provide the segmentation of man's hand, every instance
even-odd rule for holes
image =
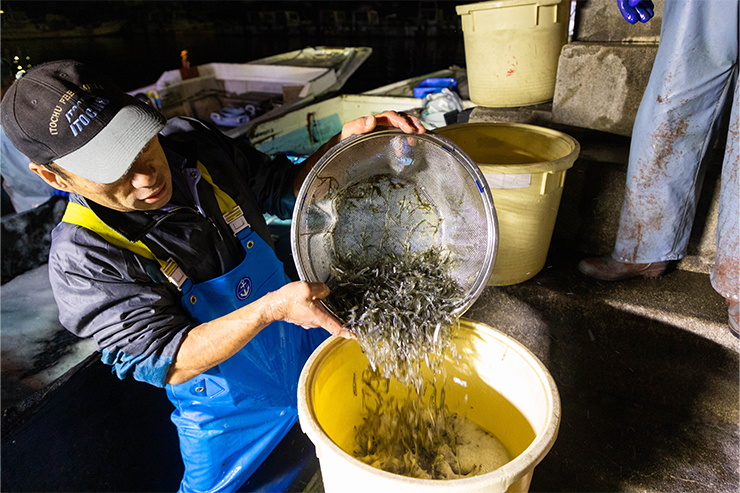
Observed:
[[[425,128],[417,118],[401,113],[393,111],[387,111],[374,116],[362,117],[344,124],[341,132],[333,136],[329,141],[324,144],[314,153],[306,159],[300,169],[295,172],[293,185],[295,197],[297,197],[303,182],[312,168],[327,151],[342,140],[354,135],[365,134],[370,132],[378,127],[389,128],[397,128],[408,134],[418,133],[420,134],[426,132]]]
[[[319,301],[329,295],[329,288],[323,283],[293,282],[274,292],[270,293],[265,297],[269,304],[272,320],[281,320],[301,326],[307,329],[321,327],[334,335],[346,338],[351,338],[350,332],[342,328],[341,323],[329,313]]]
[[[185,382],[219,364],[234,355],[262,330],[276,320],[283,320],[308,328],[322,327],[332,334],[351,339],[351,334],[342,328],[340,322],[330,315],[318,300],[328,295],[329,289],[324,283],[294,282],[268,294],[251,303],[217,319],[199,325],[190,330],[183,339],[170,367],[165,382],[173,385]]]
[[[630,24],[635,24],[638,20],[642,23],[648,22],[654,15],[654,6],[652,0],[616,0],[621,14]]]
[[[421,122],[416,118],[402,113],[398,113],[394,111],[387,111],[377,115],[364,117],[349,122],[344,125],[341,134],[341,141],[353,135],[363,134],[368,133],[377,127],[382,127],[397,128],[406,133],[425,133],[425,129]]]

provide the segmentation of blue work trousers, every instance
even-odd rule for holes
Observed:
[[[714,289],[726,298],[738,299],[740,268],[740,238],[739,213],[740,203],[738,113],[738,0],[669,0],[664,3],[660,44],[648,84],[638,111],[633,130],[625,194],[613,257],[623,262],[644,263],[681,259],[686,253],[702,179],[700,164],[708,148],[714,143],[713,135],[725,109],[730,103],[730,124],[723,162],[718,220],[716,235],[717,249],[711,280]]]

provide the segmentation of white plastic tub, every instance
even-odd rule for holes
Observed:
[[[427,492],[432,491],[457,492],[524,492],[528,490],[534,468],[550,450],[557,436],[560,420],[560,400],[554,380],[541,362],[528,349],[499,331],[483,324],[462,319],[458,347],[463,356],[460,362],[446,361],[447,380],[445,401],[452,412],[460,413],[495,435],[506,447],[514,458],[509,463],[487,474],[457,480],[425,480],[396,475],[371,467],[356,459],[345,450],[352,450],[354,427],[361,423],[361,392],[356,392],[360,376],[368,364],[356,341],[331,338],[318,347],[304,367],[299,382],[298,408],[301,427],[315,445],[320,464],[325,491],[329,493]]]

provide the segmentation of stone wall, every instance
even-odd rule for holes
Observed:
[[[631,135],[638,107],[647,84],[658,47],[663,7],[663,0],[655,0],[655,16],[648,23],[631,25],[621,16],[615,0],[578,0],[575,16],[573,42],[564,46],[559,61],[555,94],[553,100],[553,122],[600,130],[627,136]]]
[[[555,93],[553,101],[553,121],[560,123],[630,136],[639,106],[648,81],[657,50],[657,46],[640,44],[573,42],[564,47],[560,56]]]
[[[632,25],[625,21],[619,12],[616,0],[577,0],[576,14],[574,28],[574,40],[584,42],[607,43],[615,42],[658,43],[660,33],[664,0],[653,0],[655,7],[654,16],[649,22]]]

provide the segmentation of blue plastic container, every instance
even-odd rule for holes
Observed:
[[[456,79],[452,78],[428,78],[414,88],[414,98],[424,98],[427,94],[441,92],[444,88],[452,89],[456,87]]]

